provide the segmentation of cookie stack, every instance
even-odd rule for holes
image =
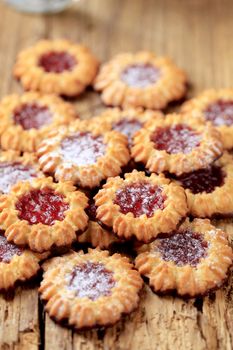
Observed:
[[[158,293],[176,292],[180,296],[195,297],[221,286],[226,279],[233,257],[227,234],[211,224],[210,219],[217,217],[231,217],[233,212],[233,198],[231,191],[233,184],[233,159],[229,151],[233,148],[233,90],[209,91],[183,105],[179,113],[164,115],[161,111],[172,101],[179,100],[185,95],[187,87],[187,76],[170,59],[158,57],[151,52],[127,53],[118,55],[99,69],[98,61],[89,50],[83,46],[63,40],[44,40],[19,54],[14,69],[14,74],[27,92],[21,95],[9,95],[0,102],[0,143],[1,147],[0,160],[0,289],[5,290],[14,287],[16,282],[27,280],[36,275],[42,264],[44,273],[39,292],[49,314],[53,318],[77,329],[111,325],[136,308],[143,283],[142,276],[147,278],[152,289]],[[79,95],[90,83],[100,93],[104,103],[114,108],[105,109],[103,113],[88,120],[79,120],[72,104],[64,101],[61,96],[73,97]],[[83,243],[90,247],[81,251]],[[113,246],[120,251],[112,253]],[[120,254],[123,246],[125,253]]]

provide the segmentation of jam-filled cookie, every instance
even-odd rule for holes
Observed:
[[[102,99],[105,104],[113,106],[134,107],[141,107],[151,109],[162,109],[166,107],[169,102],[181,99],[186,92],[187,86],[187,79],[186,74],[173,63],[170,59],[162,57],[157,57],[154,53],[145,51],[136,53],[123,53],[118,55],[108,62],[104,64],[96,78],[94,85],[95,90],[102,92]]]
[[[111,176],[115,176],[121,173],[121,168],[128,163],[130,157],[127,145],[127,140],[125,136],[115,131],[105,132],[103,125],[84,121],[76,121],[69,129],[65,129],[55,132],[53,136],[43,141],[38,150],[39,162],[43,171],[54,175],[57,181],[70,181],[84,188],[93,188],[100,185],[101,181]]]
[[[138,294],[142,286],[142,280],[138,272],[134,270],[132,265],[127,258],[117,254],[110,256],[107,251],[89,250],[88,254],[78,253],[72,252],[62,257],[54,258],[44,263],[43,267],[45,271],[43,280],[39,289],[42,300],[47,301],[46,310],[52,318],[58,321],[67,321],[68,325],[78,329],[89,328],[97,326],[104,326],[111,325],[117,322],[123,314],[128,314],[137,307],[139,300]]]
[[[184,189],[180,186],[173,183],[167,179],[162,174],[158,175],[153,174],[148,177],[145,173],[134,170],[132,173],[125,174],[125,179],[118,177],[108,179],[107,183],[103,187],[103,189],[99,191],[95,197],[95,202],[97,209],[97,218],[106,225],[112,228],[119,238],[128,239],[135,236],[139,241],[148,242],[154,239],[158,234],[171,231],[175,229],[181,218],[185,216],[187,212],[187,203]]]
[[[76,96],[83,92],[87,86],[91,84],[97,73],[98,67],[98,62],[89,49],[82,45],[65,40],[41,40],[35,45],[24,50],[19,54],[14,67],[14,75],[21,83],[24,89],[27,90],[39,91],[43,93],[53,93],[59,95],[72,96]]]
[[[6,150],[12,149],[14,150],[28,152],[34,152],[42,139],[46,138],[49,132],[55,129],[59,126],[68,124],[74,120],[76,115],[74,107],[69,103],[67,103],[58,97],[53,95],[43,95],[33,92],[29,92],[22,95],[10,95],[4,98],[3,99],[0,104],[0,112],[1,124],[0,128],[1,136],[1,147]]]
[[[195,219],[192,223],[187,220],[171,235],[156,240],[149,245],[141,248],[143,252],[137,256],[135,263],[137,268],[142,275],[148,277],[150,285],[154,291],[163,293],[176,291],[178,295],[193,297],[197,295],[202,295],[215,288],[220,287],[227,277],[228,270],[232,263],[233,255],[231,247],[228,244],[227,234],[211,225],[209,220]]]
[[[2,231],[0,231],[0,290],[8,290],[9,288],[13,288],[16,282],[20,281],[22,282],[30,279],[35,276],[40,268],[39,262],[43,259],[47,257],[47,253],[39,254],[26,249],[21,248],[7,241],[7,240],[4,236]]]
[[[91,246],[95,248],[106,249],[110,247],[110,245],[116,242],[119,242],[119,239],[108,229],[102,225],[100,221],[96,218],[96,208],[95,203],[93,198],[89,198],[89,204],[87,208],[86,207],[86,212],[89,218],[87,230],[83,233],[77,237],[78,242],[83,243],[87,243],[91,244]]]
[[[132,144],[133,137],[137,131],[141,129],[148,121],[164,117],[160,111],[144,110],[140,108],[135,109],[131,108],[129,109],[121,110],[117,108],[112,108],[106,110],[100,115],[92,119],[95,122],[104,122],[106,130],[114,130],[119,132],[126,136],[128,140],[129,148]]]
[[[134,138],[134,144],[131,150],[132,155],[135,161],[144,163],[146,167],[149,171],[158,173],[167,171],[176,175],[204,168],[210,164],[221,155],[223,147],[219,133],[212,125],[203,123],[197,119],[193,118],[184,118],[184,116],[175,113],[167,115],[165,119],[159,119],[146,123],[146,126],[137,133]]]
[[[187,197],[188,206],[190,214],[195,217],[221,217],[233,216],[233,159],[232,155],[225,153],[221,158],[207,167],[196,171],[184,174],[176,178],[179,184],[184,187]]]
[[[41,252],[49,250],[54,247],[62,247],[71,245],[72,242],[76,240],[76,231],[82,231],[86,228],[88,219],[85,210],[88,204],[88,198],[81,192],[76,190],[69,182],[63,183],[53,183],[52,178],[42,178],[28,182],[20,183],[14,186],[9,194],[0,197],[0,228],[5,230],[5,235],[9,241],[13,242],[18,245],[28,245],[34,251]]]
[[[214,89],[205,91],[197,97],[192,99],[188,101],[182,106],[181,111],[188,116],[198,117],[205,121],[211,122],[220,132],[222,137],[224,148],[229,149],[233,149],[233,89],[225,89],[215,90]]]
[[[13,151],[4,151],[0,153],[0,194],[8,194],[12,187],[19,182],[30,181],[38,177],[44,177],[43,173],[39,169],[36,159],[35,155],[31,153],[25,153],[21,157],[18,152]]]

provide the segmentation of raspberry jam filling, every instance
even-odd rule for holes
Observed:
[[[76,266],[73,270],[69,279],[69,288],[75,291],[77,297],[82,298],[86,297],[92,300],[95,300],[102,296],[107,296],[111,294],[111,289],[116,285],[116,281],[114,280],[113,273],[107,269],[105,267],[102,263],[88,261],[88,262],[80,266]]]
[[[72,71],[72,70],[77,64],[76,58],[67,52],[60,52],[53,51],[46,53],[41,56],[39,62],[39,66],[43,68],[45,72],[50,73],[57,73],[57,74],[61,73],[65,71]]]
[[[127,136],[128,140],[129,143],[132,144],[132,140],[133,136],[138,130],[142,128],[142,123],[139,121],[135,119],[122,119],[116,123],[113,124],[112,127],[115,130]]]
[[[87,132],[81,132],[74,135],[68,137],[64,139],[61,143],[61,154],[64,161],[70,162],[79,166],[91,165],[96,163],[97,159],[105,154],[106,146],[103,142],[103,136],[94,137],[91,133]]]
[[[210,193],[214,191],[216,187],[221,187],[224,183],[224,181],[225,175],[220,167],[213,165],[205,169],[201,169],[196,171],[185,174],[177,178],[182,184],[182,186],[186,189],[190,189],[192,193],[196,194],[199,193],[203,192]]]
[[[228,126],[232,126],[233,122],[233,101],[228,100],[217,100],[216,102],[212,103],[208,106],[204,112],[206,120],[210,121],[213,125],[218,126],[224,125]]]
[[[0,241],[0,262],[6,263],[10,263],[11,259],[16,255],[20,256],[23,252],[23,249],[22,249],[11,243],[7,241],[7,239],[2,235],[3,233],[1,230]]]
[[[166,238],[159,239],[159,243],[157,247],[158,250],[162,256],[163,260],[168,261],[173,261],[177,266],[191,265],[192,267],[196,267],[202,258],[206,257],[207,253],[208,244],[203,238],[201,234],[187,230],[182,232],[178,232],[174,231],[172,235]]]
[[[34,168],[30,167],[31,166],[26,166],[18,162],[9,163],[5,162],[1,162],[3,163],[0,163],[0,192],[4,193],[8,193],[10,190],[12,186],[18,182],[20,182],[33,179],[33,178],[37,177],[37,175]]]
[[[28,130],[33,128],[38,129],[39,129],[45,125],[47,125],[51,123],[52,119],[52,115],[48,107],[44,106],[39,106],[38,104],[34,103],[26,103],[28,104],[23,104],[15,109],[13,114],[14,122],[19,125],[21,125],[24,130]]]
[[[87,208],[86,207],[85,211],[91,221],[96,221],[96,209],[98,208],[96,208],[94,200],[92,201],[93,200],[89,200],[89,204]]]
[[[156,83],[159,79],[161,76],[161,71],[157,67],[153,65],[148,63],[149,64],[137,64],[131,65],[125,68],[121,74],[121,80],[129,86],[139,88],[144,88],[151,85]]]
[[[21,196],[16,204],[16,208],[18,211],[18,217],[22,220],[28,221],[30,225],[41,223],[45,225],[53,225],[56,220],[61,221],[65,218],[65,211],[68,210],[69,206],[68,204],[64,202],[64,196],[60,194],[55,193],[52,189],[45,188],[43,189],[36,189],[32,190],[28,193]]]
[[[151,141],[154,142],[154,147],[158,150],[165,150],[167,153],[172,154],[182,153],[186,154],[191,152],[194,148],[199,146],[201,138],[199,134],[190,127],[184,124],[178,124],[168,127],[163,127],[165,128],[160,127],[155,130],[151,137]]]
[[[148,217],[152,217],[155,211],[159,209],[164,210],[164,202],[166,198],[162,193],[162,188],[157,186],[146,182],[136,182],[125,186],[116,191],[116,195],[114,203],[120,206],[120,210],[124,215],[130,212],[133,213],[134,217],[139,217],[144,214]]]

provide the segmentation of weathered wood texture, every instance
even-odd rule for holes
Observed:
[[[81,0],[75,7],[59,15],[47,16],[30,16],[17,13],[8,8],[1,2],[0,7],[0,97],[14,91],[20,91],[20,86],[11,77],[12,64],[18,51],[42,38],[51,38],[64,37],[83,42],[90,47],[102,61],[121,51],[135,51],[141,49],[151,49],[158,53],[173,57],[178,64],[188,72],[191,84],[190,95],[209,87],[232,87],[233,65],[233,48],[231,41],[233,34],[233,1],[227,0]],[[108,350],[162,350],[169,349],[190,350],[194,349],[201,350],[229,350],[233,348],[233,295],[232,291],[233,279],[232,274],[228,283],[225,287],[205,298],[187,301],[171,297],[159,297],[151,292],[149,288],[145,286],[139,310],[124,321],[105,331],[93,331],[75,335],[69,330],[59,327],[43,313],[42,307],[38,301],[37,288],[17,289],[14,299],[9,302],[0,296],[0,346],[2,350],[35,350],[40,349],[53,350],[95,350],[99,349]],[[98,96],[90,91],[76,101],[77,109],[82,118],[89,117],[103,108]],[[231,223],[222,222],[221,224],[230,234],[233,240],[233,227]]]

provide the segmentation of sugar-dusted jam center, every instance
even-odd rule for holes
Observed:
[[[50,51],[50,52],[43,54],[40,58],[39,62],[39,66],[43,68],[45,72],[52,73],[61,73],[65,71],[71,71],[77,63],[76,59],[74,56],[67,52],[62,52]]]
[[[179,266],[190,265],[194,267],[200,262],[201,258],[205,257],[207,253],[208,244],[199,233],[193,232],[188,230],[181,232],[173,232],[172,236],[169,235],[169,237],[159,239],[159,243],[157,247],[158,251],[161,253],[163,260],[167,261],[171,261],[175,263],[175,264]]]
[[[118,131],[128,137],[128,141],[131,145],[133,135],[140,129],[142,128],[142,123],[139,121],[135,119],[121,119],[121,120],[113,124],[112,127],[114,130]]]
[[[33,128],[38,129],[39,129],[45,125],[47,125],[51,123],[52,119],[52,114],[50,110],[45,106],[41,106],[35,103],[27,103],[21,105],[14,110],[13,115],[14,120],[16,124],[21,125],[24,130],[28,130]]]
[[[154,142],[154,147],[158,150],[164,150],[170,154],[184,153],[186,154],[191,152],[195,147],[199,146],[201,138],[199,134],[190,127],[184,124],[178,124],[168,127],[160,127],[155,130],[151,137],[152,142]]]
[[[162,193],[162,188],[157,186],[146,182],[136,182],[125,186],[117,190],[115,198],[114,203],[120,206],[120,210],[124,215],[130,212],[133,213],[134,217],[138,217],[144,214],[148,217],[152,217],[155,211],[159,209],[164,210],[164,202],[166,198]]]
[[[64,195],[56,193],[51,189],[45,188],[43,189],[36,189],[32,190],[28,193],[21,196],[16,204],[16,208],[18,211],[18,217],[22,220],[28,221],[30,225],[41,223],[47,225],[53,225],[56,220],[61,221],[65,218],[65,211],[69,208],[68,204],[64,202]]]
[[[0,262],[6,263],[10,263],[10,262],[13,257],[13,256],[18,255],[18,256],[22,254],[24,250],[11,243],[7,241],[7,239],[3,236],[3,232],[1,230],[0,232]]]
[[[103,136],[94,137],[91,133],[87,132],[81,132],[76,134],[75,134],[64,139],[61,143],[61,153],[63,160],[79,166],[91,165],[96,163],[97,159],[105,154],[106,146],[103,141]]]
[[[232,126],[233,122],[233,100],[216,100],[218,101],[212,103],[208,106],[204,112],[205,116],[206,119],[216,126],[226,125],[227,126]]]
[[[75,291],[76,295],[80,298],[86,297],[92,300],[95,300],[102,296],[107,296],[111,294],[111,289],[116,285],[116,281],[114,279],[113,272],[109,270],[101,263],[88,261],[88,262],[80,266],[76,266],[73,270],[69,279],[69,288]]]
[[[33,179],[33,178],[37,177],[37,175],[34,168],[30,167],[31,166],[26,166],[18,162],[9,163],[7,162],[4,162],[0,163],[0,192],[4,193],[8,193],[13,185],[19,182]]]
[[[161,76],[161,72],[157,67],[153,65],[148,63],[149,64],[137,64],[131,65],[125,68],[121,74],[121,80],[129,86],[134,87],[140,88],[144,88],[151,85],[156,83],[159,79]]]
[[[224,183],[224,181],[225,175],[220,167],[213,165],[205,169],[201,169],[196,171],[184,174],[182,176],[178,177],[178,179],[182,184],[182,186],[186,189],[190,189],[192,193],[196,194],[199,193],[203,192],[210,193],[214,191],[216,187],[221,187]]]

